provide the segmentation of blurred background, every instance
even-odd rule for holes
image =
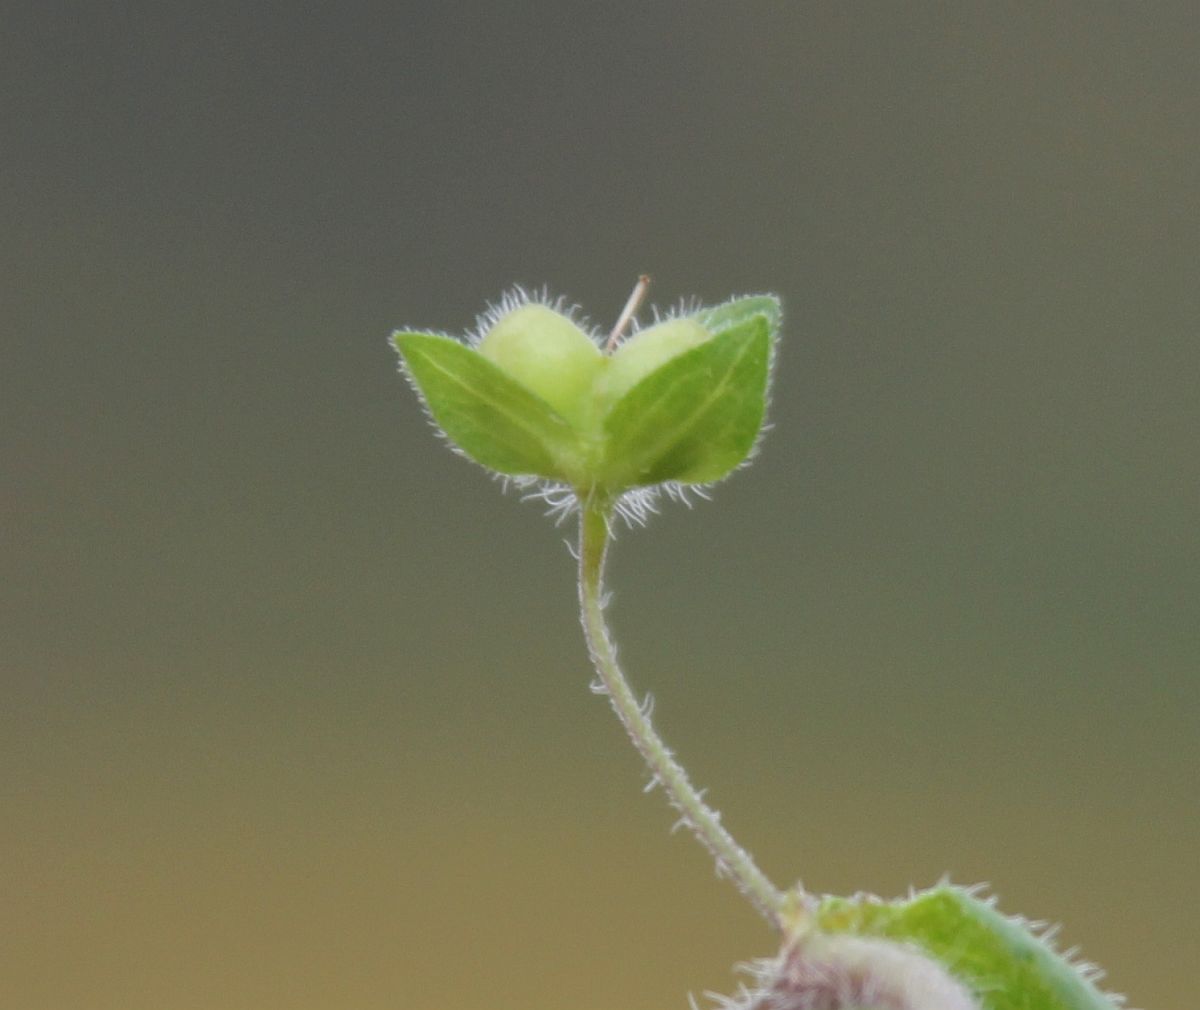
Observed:
[[[437,442],[385,341],[401,325],[460,333],[512,284],[546,285],[610,326],[639,271],[653,274],[652,302],[775,290],[786,307],[769,435],[757,462],[692,511],[677,506],[616,544],[611,615],[635,686],[656,693],[660,729],[770,876],[823,892],[896,894],[940,879],[990,883],[1005,910],[1054,921],[1137,1007],[1186,1006],[1194,997],[1200,743],[1200,189],[1200,9],[1191,3],[1050,5],[596,3],[43,5],[4,15],[0,272],[0,1006],[17,1010],[311,1010],[409,1007],[662,1010],[735,985],[734,962],[773,952],[773,935],[672,822],[604,703],[590,694],[566,539],[572,537]]]

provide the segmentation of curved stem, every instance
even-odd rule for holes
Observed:
[[[786,896],[774,886],[720,822],[720,814],[708,806],[656,732],[649,717],[649,709],[637,701],[617,662],[616,651],[603,615],[603,569],[609,538],[610,502],[582,496],[579,562],[579,588],[582,622],[592,661],[598,676],[597,692],[606,694],[630,738],[652,772],[655,783],[662,786],[681,819],[715,858],[719,873],[729,877],[752,904],[775,928],[781,928],[780,917],[785,910]]]

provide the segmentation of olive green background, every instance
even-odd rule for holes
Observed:
[[[438,444],[385,343],[399,325],[460,332],[511,284],[546,285],[609,325],[641,270],[654,274],[653,301],[775,290],[786,305],[768,436],[759,459],[692,511],[677,506],[616,544],[612,615],[635,686],[655,692],[660,728],[770,875],[821,891],[903,893],[912,883],[989,881],[1009,910],[1055,921],[1138,1007],[1188,1007],[1195,997],[1200,687],[1200,9],[1194,4],[559,3],[516,4],[48,4],[4,15],[0,283],[0,1006],[17,1010],[311,1010],[686,1007],[686,993],[734,988],[733,963],[772,952],[773,936],[672,823],[590,680],[574,612],[570,535]]]

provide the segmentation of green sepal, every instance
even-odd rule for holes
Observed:
[[[888,902],[863,897],[822,899],[816,913],[815,925],[822,931],[888,939],[916,945],[976,994],[982,1010],[1114,1010],[1119,1005],[1041,937],[1035,934],[1024,921],[1006,917],[970,890],[942,884],[904,900]]]
[[[778,298],[769,294],[736,298],[717,306],[702,308],[693,318],[711,332],[716,334],[744,322],[755,315],[761,315],[766,318],[771,339],[776,338],[782,319],[782,308]]]
[[[505,475],[531,475],[569,482],[582,454],[576,430],[546,402],[473,349],[449,337],[418,332],[396,332],[391,339],[437,426],[470,458],[484,466]]]
[[[604,420],[605,445],[600,484],[614,491],[664,482],[707,483],[723,478],[747,458],[760,432],[765,412],[771,340],[769,319],[761,313],[754,313],[705,342],[673,358],[647,375],[616,402]]]

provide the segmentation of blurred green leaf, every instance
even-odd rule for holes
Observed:
[[[941,885],[901,901],[885,902],[871,899],[828,897],[822,901],[816,920],[822,930],[895,940],[916,945],[978,994],[982,1010],[1114,1010],[1118,1005],[1024,922],[1001,915],[991,903],[960,887]]]

